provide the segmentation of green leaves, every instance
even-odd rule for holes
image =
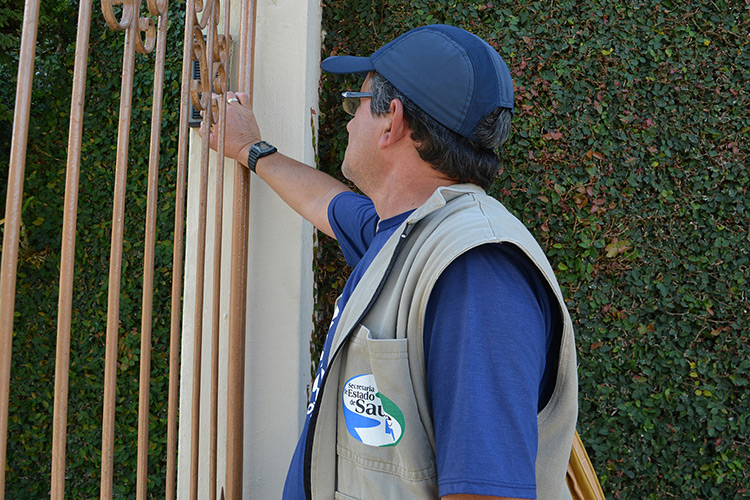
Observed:
[[[324,57],[336,53],[367,54],[413,26],[437,22],[459,25],[483,37],[502,54],[514,75],[516,102],[513,135],[502,151],[502,170],[490,191],[526,223],[548,253],[576,325],[580,382],[579,429],[609,498],[736,498],[747,494],[750,422],[750,352],[747,287],[750,280],[750,170],[749,21],[746,2],[600,1],[525,2],[336,0],[323,5]],[[19,270],[12,376],[28,384],[12,383],[8,477],[11,498],[39,498],[48,493],[49,455],[60,219],[64,189],[65,136],[74,44],[75,4],[53,2],[43,5],[27,169],[23,235],[25,252]],[[105,311],[115,137],[122,36],[105,28],[96,10],[87,96],[74,299],[67,494],[72,498],[93,498],[98,486],[103,352],[106,317],[88,311]],[[135,400],[138,345],[140,281],[125,272],[122,305],[122,322],[118,418],[118,495],[132,498],[135,417],[128,403]],[[338,92],[360,85],[359,77],[321,76],[319,168],[338,176],[347,141],[346,118],[338,109]],[[7,83],[0,91],[0,179],[6,179],[17,48],[20,1],[14,0],[0,8],[0,75]],[[348,270],[334,241],[322,236],[316,248],[316,331],[310,346],[316,358]],[[146,157],[130,157],[126,237],[129,251],[125,269],[141,269]],[[162,489],[163,422],[166,406],[164,351],[155,351],[152,386],[153,485]],[[157,287],[169,289],[173,194],[161,193],[157,238]],[[183,12],[176,6],[172,25],[165,102],[178,102]],[[173,185],[177,114],[175,105],[165,107],[160,188]],[[154,345],[165,349],[169,304],[155,303]],[[136,95],[149,96],[151,59],[137,56]],[[131,149],[147,150],[147,129],[135,127]],[[150,109],[136,102],[133,123],[149,122]]]
[[[333,47],[340,53],[367,54],[407,29],[428,22],[455,24],[486,38],[504,57],[514,77],[516,102],[512,137],[501,152],[502,170],[490,191],[525,222],[548,253],[575,322],[580,366],[580,431],[609,498],[735,498],[747,495],[750,450],[747,445],[750,377],[747,285],[750,278],[750,170],[750,125],[750,38],[746,2],[689,3],[669,1],[569,2],[516,4],[448,1],[411,3],[379,1],[377,15],[362,22],[349,2],[327,2],[323,24],[329,35],[322,56],[329,56]],[[346,140],[343,121],[321,120],[322,166],[337,172]],[[330,96],[341,85],[324,74],[320,110],[326,115],[337,114]],[[321,295],[335,289],[319,281]],[[374,4],[362,1],[364,11]]]
[[[605,247],[606,253],[606,258],[613,258],[620,254],[624,253],[631,248],[629,240],[619,240],[615,239],[615,240]]]

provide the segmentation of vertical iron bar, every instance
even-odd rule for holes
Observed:
[[[224,123],[226,112],[226,101],[219,108],[219,124],[223,125],[219,129],[219,139],[220,148],[217,155],[217,165],[216,182],[214,252],[213,278],[212,339],[211,365],[210,448],[209,494],[209,500],[216,500],[218,428],[218,378],[219,348],[221,273],[222,227],[224,159],[223,154]]]
[[[250,176],[249,170],[241,165],[236,164],[234,178],[232,254],[230,292],[230,313],[228,359],[227,447],[226,472],[226,499],[231,500],[242,500],[242,485],[244,438],[244,400],[245,344],[248,249],[248,223]],[[250,93],[252,101],[253,62],[256,12],[256,4],[254,0],[243,1],[241,16],[240,60],[238,89]]]
[[[239,165],[235,168],[234,185],[232,258],[230,284],[230,308],[228,362],[227,443],[227,462],[226,499],[231,500],[242,500],[243,441],[244,393],[246,301],[247,254],[249,187],[249,169]]]
[[[217,163],[215,201],[213,289],[212,338],[211,377],[211,424],[210,447],[209,500],[216,500],[217,494],[218,412],[219,359],[219,345],[221,305],[221,279],[223,222],[224,172],[225,161],[224,150],[224,143],[226,127],[226,88],[222,88],[219,106]],[[226,0],[224,4],[223,20],[222,24],[226,35],[223,39],[223,45],[220,51],[222,61],[219,63],[224,65],[224,78],[229,79],[229,58],[231,43],[228,32],[231,1]],[[222,84],[227,87],[226,79]]]
[[[180,108],[179,142],[178,146],[174,234],[172,284],[170,342],[167,450],[166,500],[174,500],[176,492],[176,471],[177,429],[179,388],[180,340],[181,335],[180,326],[182,290],[183,246],[185,219],[185,195],[189,129],[188,125],[190,84],[193,63],[192,52],[195,1],[187,0],[185,10],[185,31],[183,43],[183,61]]]
[[[191,471],[190,500],[198,499],[198,476],[200,421],[200,410],[202,363],[203,314],[205,283],[205,255],[208,181],[209,149],[210,134],[205,133],[202,140],[198,227],[198,236],[197,240],[198,250],[196,262],[197,266],[194,329],[193,388],[192,398],[191,441]],[[204,56],[209,58],[208,71],[213,72],[212,61],[215,29],[214,17],[215,13],[215,8],[211,2],[212,11],[207,24],[206,47]],[[203,114],[204,127],[208,130],[213,120],[213,110],[210,102]],[[208,74],[208,81],[213,81],[213,74]],[[209,87],[202,92],[212,92]]]
[[[168,8],[165,2],[164,12],[159,12],[152,104],[152,113],[149,160],[149,169],[145,237],[141,337],[139,387],[138,447],[136,491],[138,500],[145,500],[147,493],[148,463],[149,411],[151,342],[153,303],[154,262],[159,161],[159,149],[161,128],[164,72],[168,23],[167,18]]]
[[[118,136],[110,258],[105,363],[105,379],[103,409],[101,483],[100,496],[102,500],[112,499],[113,485],[115,408],[120,294],[125,197],[132,97],[132,90],[134,71],[135,37],[139,36],[137,19],[126,29],[124,46]],[[136,9],[136,18],[140,10]]]
[[[215,201],[213,285],[211,375],[210,430],[210,459],[209,482],[209,500],[216,500],[218,428],[218,384],[219,340],[220,317],[222,230],[224,159],[224,145],[226,106],[225,97],[219,105],[219,121],[217,161]]]
[[[68,143],[66,182],[62,234],[56,353],[55,372],[55,389],[52,450],[51,500],[64,500],[69,376],[69,369],[71,326],[72,292],[75,262],[75,247],[82,135],[91,16],[92,0],[85,0],[80,3],[78,23]]]
[[[35,50],[39,17],[40,0],[27,0],[25,4],[22,36],[20,52],[10,158],[6,204],[2,259],[0,265],[0,500],[4,499],[10,381],[10,375],[17,264],[23,193],[24,176],[34,65]]]

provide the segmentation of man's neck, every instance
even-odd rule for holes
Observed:
[[[439,187],[456,184],[456,180],[452,179],[422,159],[411,136],[411,132],[399,118],[401,114],[397,112],[388,116],[394,116],[378,142],[379,149],[375,167],[376,174],[371,185],[359,187],[372,199],[379,217],[383,220],[417,208],[426,202]]]
[[[407,179],[403,179],[396,175],[384,182],[378,191],[370,196],[380,219],[384,220],[417,208],[426,202],[438,188],[455,184],[456,181],[446,178],[439,172],[429,167],[432,171],[425,174],[415,172]]]

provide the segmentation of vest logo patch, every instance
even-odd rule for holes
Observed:
[[[379,392],[373,374],[363,374],[350,379],[345,383],[342,395],[343,411],[348,431],[354,438],[369,446],[384,447],[397,445],[401,440],[405,427],[405,419],[403,413],[395,403]]]

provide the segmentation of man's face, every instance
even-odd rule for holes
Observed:
[[[379,159],[377,145],[379,137],[379,126],[380,120],[372,115],[370,105],[371,98],[361,98],[361,103],[354,116],[347,124],[347,130],[349,134],[348,142],[342,167],[342,171],[345,177],[350,180],[361,190],[366,194],[370,191],[377,181],[377,168]],[[361,87],[362,92],[369,92],[370,86],[370,74]]]

